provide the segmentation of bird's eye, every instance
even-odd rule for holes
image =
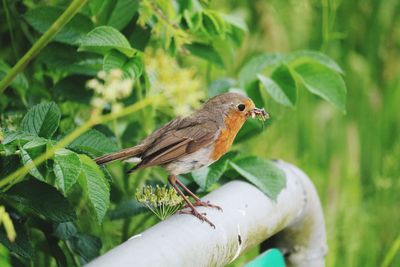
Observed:
[[[245,105],[244,104],[240,104],[236,107],[238,107],[239,111],[244,111],[245,107]]]

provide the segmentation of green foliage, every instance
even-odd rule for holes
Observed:
[[[286,185],[286,181],[284,172],[271,162],[263,159],[252,156],[249,157],[241,158],[237,160],[230,162],[230,164],[234,170],[236,170],[241,176],[255,185],[271,198],[275,201],[279,193]]]
[[[78,137],[73,141],[71,143],[68,147],[73,150],[88,153],[92,155],[99,156],[103,154],[114,152],[118,149],[117,145],[113,142],[104,134],[94,129],[91,129]]]
[[[80,44],[79,51],[88,51],[98,53],[103,55],[110,51],[111,49],[115,49],[129,57],[133,56],[135,51],[131,46],[129,42],[124,35],[114,28],[109,26],[99,26],[94,29],[88,33],[85,37],[80,40]]]
[[[6,247],[10,252],[15,254],[25,259],[30,259],[33,257],[34,253],[34,249],[33,247],[26,228],[25,225],[20,222],[14,221],[13,223],[16,231],[17,233],[17,237],[15,241],[13,242],[10,241],[3,230],[0,230],[0,243]]]
[[[290,53],[286,55],[280,54],[264,54],[254,57],[242,67],[239,76],[240,85],[245,88],[249,94],[254,94],[253,90],[257,90],[252,85],[257,78],[261,86],[271,97],[275,101],[280,104],[293,107],[296,105],[297,95],[300,85],[304,87],[312,93],[321,97],[334,105],[343,112],[347,111],[345,105],[346,101],[346,86],[341,76],[342,71],[338,65],[331,59],[322,53],[306,51],[297,51],[299,52]],[[269,75],[265,77],[264,73]]]
[[[7,200],[12,201],[32,211],[36,214],[54,222],[64,222],[74,220],[76,217],[75,211],[66,198],[53,187],[43,182],[32,180],[29,180],[18,183],[6,192],[4,196]]]
[[[81,38],[85,36],[93,27],[92,20],[91,22],[90,18],[82,14],[78,14],[72,18],[72,20],[63,27],[59,33],[55,36],[54,40],[64,43],[69,44],[77,44]],[[42,6],[29,10],[24,16],[27,22],[36,30],[41,33],[46,32],[57,18],[60,17],[64,10],[64,8],[51,6]]]
[[[82,170],[82,164],[79,156],[75,153],[69,150],[65,149],[61,149],[55,153],[54,160],[54,173],[56,177],[56,184],[59,189],[65,194],[69,191],[76,182],[78,177]]]
[[[127,175],[128,166],[118,163],[100,167],[92,159],[136,144],[155,129],[178,115],[186,114],[200,105],[199,100],[229,91],[240,91],[250,96],[258,106],[265,106],[274,118],[264,123],[248,120],[234,141],[238,146],[214,164],[185,176],[184,183],[204,194],[232,179],[246,179],[275,200],[285,185],[285,175],[271,162],[262,158],[274,155],[277,145],[284,143],[279,135],[265,136],[278,130],[289,139],[287,128],[280,129],[283,114],[299,119],[290,125],[308,125],[310,114],[320,114],[314,103],[303,91],[308,91],[332,104],[342,111],[346,110],[346,87],[342,77],[345,72],[329,55],[316,50],[301,50],[311,45],[273,49],[268,46],[270,41],[253,40],[268,33],[274,26],[262,26],[256,21],[258,9],[253,2],[211,3],[207,1],[91,0],[58,32],[55,37],[37,56],[30,54],[26,71],[19,70],[15,78],[0,99],[0,200],[9,213],[17,232],[16,242],[9,242],[4,232],[0,229],[0,241],[10,252],[10,258],[16,258],[26,265],[51,265],[68,266],[85,263],[153,223],[143,206],[133,198],[136,190],[146,184],[158,184],[165,174],[154,168]],[[0,35],[6,43],[1,49],[0,80],[30,47],[65,11],[65,1],[52,1],[47,3],[4,1],[0,16],[7,18],[7,22],[0,25]],[[130,105],[146,100],[157,94],[163,94],[163,100],[132,113]],[[299,148],[287,157],[300,159],[312,157],[301,149],[313,145],[302,141]],[[322,133],[314,140],[326,140],[335,143]],[[118,119],[112,116],[121,111],[128,116]],[[299,135],[299,141],[310,132],[292,132]],[[21,167],[29,170],[22,176],[19,171]],[[269,53],[264,51],[286,51],[294,52]],[[264,5],[277,5],[274,1]],[[285,107],[296,108],[294,112]]]
[[[21,124],[21,128],[23,132],[35,134],[41,137],[47,138],[51,138],[55,132],[58,127],[61,115],[59,109],[55,103],[44,103],[35,106],[27,113],[23,119]]]
[[[109,191],[110,191],[108,182],[104,174],[96,163],[86,155],[80,155],[80,160],[82,163],[82,171],[79,177],[79,182],[83,188],[89,199],[94,209],[97,221],[100,225],[105,215],[109,205]]]

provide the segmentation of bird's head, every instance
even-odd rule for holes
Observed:
[[[203,109],[214,110],[223,113],[224,117],[228,116],[245,120],[249,117],[258,118],[264,121],[269,118],[269,114],[263,109],[257,108],[252,100],[248,97],[241,94],[232,92],[228,92],[216,96],[210,99],[204,104]]]

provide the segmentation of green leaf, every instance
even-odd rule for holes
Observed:
[[[129,57],[132,57],[135,51],[130,45],[130,44],[123,34],[114,28],[109,26],[99,26],[87,34],[80,42],[80,46],[78,51],[89,51],[102,54],[104,55],[112,49],[115,49],[119,51]]]
[[[331,103],[338,108],[343,112],[347,111],[346,110],[346,94],[347,92],[345,84],[342,78],[338,73],[327,67],[317,62],[305,62],[295,67],[294,70],[298,75],[300,81],[310,92],[319,96],[327,101]]]
[[[287,57],[290,65],[296,65],[300,63],[311,61],[315,61],[337,72],[342,74],[344,72],[343,71],[339,65],[332,59],[326,55],[320,52],[314,51],[310,51],[304,50],[306,51],[297,51],[289,54]]]
[[[19,145],[23,145],[28,142],[38,137],[36,136],[38,135],[31,133],[29,133],[21,131],[16,131],[14,132],[6,132],[4,138],[2,142],[3,145],[7,145],[13,143],[18,143]]]
[[[202,168],[192,172],[191,174],[195,182],[199,185],[202,190],[207,190],[221,178],[223,174],[226,170],[228,165],[228,159],[232,158],[236,153],[230,152],[229,153],[225,155],[219,160],[211,165],[207,167]]]
[[[78,13],[63,27],[55,37],[54,40],[68,44],[77,44],[81,38],[93,28],[93,24],[90,19],[86,16]],[[25,14],[25,18],[30,25],[36,30],[41,33],[46,32],[57,18],[60,17],[64,10],[63,8],[47,6],[42,6],[30,10]]]
[[[80,152],[87,152],[96,156],[99,156],[108,153],[114,152],[118,150],[118,146],[102,133],[96,130],[91,129],[80,136],[73,141],[68,147],[73,150]]]
[[[13,224],[16,232],[17,234],[16,238],[14,242],[11,242],[8,238],[3,228],[4,227],[0,227],[0,243],[4,245],[9,251],[18,255],[26,259],[30,259],[34,256],[34,252],[35,252],[32,245],[32,241],[30,240],[26,226],[20,222],[16,220],[13,220]]]
[[[265,68],[277,65],[283,62],[284,58],[282,54],[277,53],[267,54],[262,54],[254,57],[249,60],[241,69],[239,73],[239,81],[241,88],[247,89],[247,86],[252,82],[257,79],[257,74]]]
[[[288,106],[294,107],[296,102],[296,93],[297,95],[295,84],[293,79],[289,80],[291,76],[287,69],[283,69],[286,67],[282,67],[277,69],[274,73],[275,78],[280,79],[280,83],[285,87],[281,87],[275,80],[260,74],[257,75],[259,80],[260,80],[260,84],[275,101],[283,105]]]
[[[283,92],[289,101],[291,106],[295,106],[296,105],[297,97],[297,91],[296,82],[292,74],[290,69],[285,65],[282,65],[273,71],[271,78],[276,82],[283,91]]]
[[[185,45],[185,48],[189,50],[190,53],[207,61],[219,67],[224,67],[224,63],[218,52],[210,45],[203,44],[199,43],[192,43],[194,44]]]
[[[30,156],[28,152],[21,147],[20,149],[21,159],[23,164],[26,165],[31,164],[33,161],[32,157]],[[34,177],[42,181],[46,181],[44,177],[38,169],[37,166],[34,166],[29,169],[29,173]]]
[[[79,155],[82,163],[82,171],[79,180],[80,183],[87,195],[94,209],[94,210],[98,224],[99,223],[100,225],[108,208],[110,200],[110,190],[109,185],[103,173],[95,162],[86,155]]]
[[[100,250],[102,245],[100,239],[94,236],[85,234],[77,234],[69,239],[70,244],[73,251],[82,257],[84,264],[95,258],[100,255]]]
[[[211,38],[216,37],[224,37],[226,26],[224,20],[220,17],[219,13],[216,12],[212,10],[208,9],[209,10],[204,10],[202,13],[202,24],[203,32]]]
[[[124,77],[128,77],[134,79],[135,79],[141,76],[143,71],[143,64],[140,58],[138,57],[129,58],[120,52],[116,50],[112,50],[106,54],[104,58],[103,65],[103,70],[108,71],[114,69],[120,69],[123,71]]]
[[[76,215],[73,208],[65,197],[53,187],[46,183],[31,179],[19,183],[15,185],[5,193],[5,196],[26,208],[30,209],[34,212],[43,217],[54,222],[64,222],[76,219]]]
[[[54,158],[54,171],[56,178],[56,183],[63,193],[66,194],[76,182],[78,178],[81,171],[81,162],[79,157],[76,153],[66,149],[62,149],[57,151],[56,152]]]
[[[103,58],[99,55],[91,53],[78,52],[75,47],[59,43],[51,43],[39,54],[37,60],[46,64],[49,70],[54,72],[61,71],[68,73],[69,75],[74,74],[80,74],[88,76],[95,76],[99,70],[101,70]],[[85,77],[86,81],[89,78]],[[83,91],[79,88],[81,92]],[[58,95],[55,93],[56,97]],[[65,78],[69,78],[69,76]]]
[[[131,199],[129,200],[123,201],[117,205],[115,209],[111,210],[108,214],[109,218],[112,220],[116,220],[120,219],[129,218],[147,211],[149,210],[135,199]]]
[[[286,177],[283,171],[276,166],[273,162],[262,159],[254,156],[243,158],[230,162],[230,164],[234,170],[236,170],[241,176],[249,181],[256,186],[273,200],[277,200],[276,199],[280,192],[286,185]]]
[[[62,222],[64,223],[60,223],[55,227],[54,234],[56,237],[62,240],[67,240],[73,236],[74,236],[77,234],[77,230],[75,226],[72,222]]]
[[[139,6],[139,1],[125,0],[117,0],[116,3],[111,12],[108,20],[107,25],[111,26],[117,29],[117,30],[121,30],[130,22],[137,11]]]
[[[235,139],[235,143],[239,143],[248,140],[253,137],[260,134],[272,123],[273,119],[270,118],[265,122],[254,119],[248,119],[243,126],[237,135]]]
[[[23,146],[21,147],[20,145],[20,153],[22,161],[24,165],[30,164],[35,158],[42,154],[46,151],[46,147],[49,142],[49,140],[42,138],[40,138],[36,137],[36,138],[28,142]],[[29,169],[29,173],[36,178],[42,181],[46,180],[45,179],[43,174],[46,170],[44,165],[40,166],[34,166]]]
[[[51,138],[57,129],[59,124],[61,115],[58,106],[53,102],[48,103],[43,103],[36,105],[30,109],[24,117],[22,121],[21,126],[22,130],[28,133],[36,134],[41,137],[47,138]]]

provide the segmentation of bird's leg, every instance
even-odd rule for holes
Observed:
[[[197,211],[195,207],[183,193],[176,184],[181,184],[181,182],[177,179],[175,175],[169,175],[168,178],[169,182],[171,185],[184,200],[185,201],[187,205],[191,210],[187,212],[185,211],[180,211],[180,213],[189,214],[193,215],[202,221],[206,221],[211,227],[215,228],[215,225],[205,217],[205,214],[202,214]]]
[[[209,201],[205,202],[201,201],[202,200],[198,197],[191,191],[178,179],[176,179],[176,183],[181,187],[190,195],[195,199],[195,203],[193,203],[193,206],[199,206],[215,208],[221,211],[222,211],[222,208],[216,205],[212,204],[209,203]]]

